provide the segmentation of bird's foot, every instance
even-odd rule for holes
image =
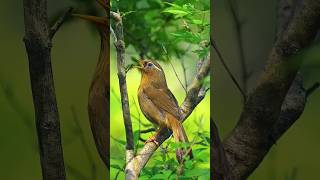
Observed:
[[[154,143],[158,146],[159,146],[159,142],[157,142],[156,137],[157,136],[152,136],[152,137],[147,140],[146,140],[145,144],[150,143],[148,142],[153,142]]]

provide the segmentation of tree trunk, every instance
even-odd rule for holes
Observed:
[[[46,0],[24,0],[24,11],[25,33],[24,39],[29,61],[29,68],[35,114],[37,134],[39,143],[42,174],[44,180],[65,180],[65,171],[61,141],[59,117],[54,86],[51,63],[51,46],[50,31],[48,26],[47,11],[47,4]]]

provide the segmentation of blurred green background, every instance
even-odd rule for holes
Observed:
[[[67,179],[74,180],[79,180],[106,179],[106,170],[105,166],[99,157],[94,144],[88,119],[87,110],[87,103],[88,91],[93,73],[98,57],[100,45],[100,41],[97,33],[91,29],[83,21],[77,20],[72,22],[65,24],[56,35],[53,42],[52,55],[52,61],[56,93],[61,124],[64,158],[67,170]],[[0,179],[13,180],[38,180],[42,179],[35,127],[33,107],[30,84],[27,59],[23,41],[24,32],[23,17],[23,10],[22,1],[18,0],[12,0],[8,1],[0,1],[0,77],[0,119],[1,123],[0,138]],[[70,4],[78,10],[79,4],[73,1],[56,0],[54,1],[49,1],[48,7],[51,19],[58,14],[61,10],[65,11]],[[72,114],[71,107],[73,106],[78,120],[76,121]],[[76,125],[78,121],[83,132],[79,132],[80,128]]]
[[[320,94],[319,90],[312,94],[309,98],[304,112],[300,118],[284,135],[271,150],[262,163],[249,178],[249,180],[270,180],[295,179],[299,180],[310,179],[318,179],[320,143],[319,139],[320,117],[319,119]],[[242,25],[242,30],[244,54],[248,71],[252,73],[249,79],[248,84],[249,89],[255,86],[256,81],[267,59],[275,38],[277,1],[276,0],[264,1],[246,0],[248,1],[237,1],[239,18]],[[222,66],[220,61],[215,57],[213,61],[213,81],[212,102],[213,116],[218,126],[222,138],[226,137],[235,125],[242,110],[242,102],[241,95]],[[213,9],[214,13],[212,21],[214,25],[212,33],[220,50],[228,65],[240,82],[241,74],[241,67],[239,61],[239,51],[234,23],[228,2],[223,0],[216,0]],[[320,43],[315,43],[312,48],[307,51],[307,55],[301,70],[305,81],[305,87],[308,88],[315,82],[320,80]]]

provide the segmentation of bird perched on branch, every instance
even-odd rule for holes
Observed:
[[[110,75],[109,66],[110,68],[109,55],[109,9],[108,4],[106,0],[96,0],[104,9],[107,15],[104,17],[98,17],[94,16],[77,14],[73,14],[73,16],[90,21],[96,26],[99,31],[101,41],[100,48],[100,53],[91,84],[89,91],[88,103],[88,107],[89,119],[93,136],[95,141],[96,147],[98,151],[101,158],[107,167],[109,168],[109,149],[110,145],[109,142],[110,130],[109,132],[110,127],[109,123],[110,119],[110,99],[109,95],[110,83],[109,79]]]
[[[138,89],[138,97],[140,108],[143,113],[148,120],[159,127],[159,129],[156,134],[146,142],[153,142],[158,145],[160,144],[156,141],[156,137],[162,128],[169,128],[173,133],[174,140],[177,142],[187,143],[188,139],[185,131],[180,121],[180,112],[177,100],[172,93],[168,88],[166,80],[165,75],[161,66],[157,62],[149,60],[139,60],[139,66],[137,66],[141,73],[141,80],[140,85]],[[192,152],[190,147],[189,151],[179,147],[176,151],[176,156],[179,163],[182,163],[184,156],[188,154],[192,159]]]

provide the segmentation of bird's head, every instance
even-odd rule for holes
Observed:
[[[141,73],[146,74],[161,74],[163,73],[163,69],[162,68],[156,61],[148,60],[141,60],[137,63],[139,63],[139,66],[137,67],[140,71]]]
[[[151,81],[154,83],[158,82],[159,83],[165,83],[166,85],[165,75],[163,70],[161,66],[155,61],[149,60],[145,60],[143,59],[138,62],[139,65],[135,67],[137,67],[138,68],[142,75],[142,80],[145,81]]]

